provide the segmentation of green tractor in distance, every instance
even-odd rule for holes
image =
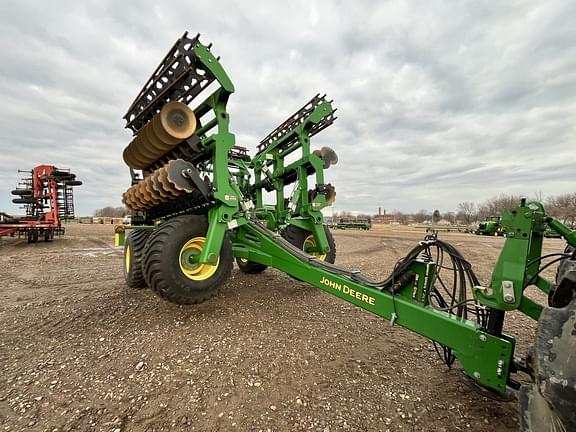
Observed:
[[[483,221],[479,223],[478,227],[474,233],[478,235],[499,236],[504,236],[506,232],[503,227],[501,221],[501,216],[492,216],[487,218]]]
[[[370,230],[372,227],[371,218],[363,219],[359,219],[339,218],[338,222],[330,224],[329,227],[333,229],[343,229],[341,230],[349,229]]]

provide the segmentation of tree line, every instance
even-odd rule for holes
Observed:
[[[469,201],[459,202],[455,211],[446,212],[439,214],[442,220],[455,224],[472,225],[493,216],[501,216],[504,210],[516,207],[524,196],[516,195],[501,194],[480,203]],[[528,201],[535,200],[542,202],[548,214],[571,226],[576,226],[576,193],[568,193],[544,198],[540,196],[526,197]],[[396,211],[389,213],[395,221],[402,224],[411,223],[423,223],[432,221],[435,211],[422,209],[414,213],[407,213]],[[333,213],[333,218],[366,219],[375,215],[361,214],[354,216],[351,212],[344,211]]]
[[[502,194],[479,204],[466,201],[458,204],[457,211],[457,218],[467,224],[477,222],[491,216],[501,216],[504,210],[513,208],[517,206],[523,197],[519,195],[512,195]],[[554,196],[550,196],[543,199],[541,196],[530,197],[526,197],[528,201],[533,200],[542,202],[548,214],[560,220],[565,224],[572,226],[576,225],[576,193],[568,193]]]
[[[108,206],[100,209],[96,209],[93,213],[93,217],[107,217],[120,218],[125,216],[128,212],[125,207],[116,207]]]
[[[501,216],[504,209],[511,209],[518,205],[523,196],[502,194],[491,198],[481,203],[475,203],[471,201],[463,201],[458,204],[456,210],[440,214],[441,219],[451,223],[469,225],[473,224],[492,216]],[[543,198],[539,196],[529,198],[543,203],[549,215],[553,216],[569,226],[576,226],[576,193],[569,193]],[[403,224],[412,222],[421,223],[431,221],[436,210],[432,211],[423,209],[413,213],[406,213],[398,211],[391,212],[396,222]],[[95,210],[93,216],[98,217],[124,217],[127,213],[126,207],[106,207]],[[360,219],[366,219],[374,217],[374,215],[364,214],[355,215],[348,211],[333,212],[333,218]]]

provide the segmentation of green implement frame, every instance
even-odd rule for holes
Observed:
[[[330,249],[323,225],[323,217],[321,210],[327,206],[327,196],[328,188],[324,180],[324,169],[328,166],[318,155],[311,152],[310,145],[310,138],[333,123],[336,118],[331,102],[324,96],[316,95],[303,107],[261,141],[257,153],[248,165],[254,172],[255,180],[252,185],[246,184],[242,192],[254,202],[257,218],[265,221],[268,228],[275,231],[281,230],[290,224],[314,234],[317,253],[326,253]],[[264,191],[274,192],[275,205],[264,205]],[[299,151],[299,157],[291,163],[286,162],[287,158]],[[292,185],[292,192],[287,197],[285,189]],[[313,188],[309,183],[309,175],[314,177]]]
[[[335,152],[329,148],[311,151],[310,138],[335,121],[333,103],[319,94],[261,141],[253,159],[237,149],[226,105],[235,88],[218,60],[200,40],[183,34],[158,68],[126,114],[127,126],[136,133],[169,101],[177,100],[189,103],[212,83],[218,87],[194,109],[198,126],[194,134],[141,172],[144,178],[174,159],[181,159],[193,167],[182,171],[180,181],[189,181],[192,192],[158,204],[144,194],[143,203],[150,206],[134,212],[132,219],[134,236],[126,235],[125,274],[129,286],[141,289],[143,281],[162,297],[185,304],[196,303],[210,298],[207,292],[222,284],[231,271],[234,256],[249,274],[272,267],[429,339],[442,346],[448,366],[457,359],[466,373],[480,385],[501,393],[508,387],[520,387],[512,375],[520,370],[532,372],[515,359],[515,338],[503,333],[505,313],[516,310],[537,321],[558,305],[559,299],[572,298],[572,293],[558,292],[558,287],[543,277],[542,248],[544,233],[552,230],[576,248],[576,232],[548,215],[540,203],[522,200],[517,208],[504,212],[501,223],[507,237],[489,283],[483,287],[472,272],[470,264],[454,248],[433,235],[418,244],[393,270],[386,280],[374,281],[357,271],[341,268],[324,259],[329,252],[335,253],[335,245],[324,225],[321,210],[334,200],[334,188],[325,182],[324,170],[338,161]],[[439,256],[445,252],[451,257],[455,275],[462,275],[457,293],[456,287],[448,304],[440,294],[442,284],[439,275],[444,266]],[[558,367],[552,375],[567,372],[572,388],[564,391],[563,413],[571,412],[576,399],[575,374]],[[524,294],[528,286],[535,286],[549,296],[549,305],[540,304]],[[291,229],[309,236],[298,243],[285,233]],[[132,170],[132,184],[146,185]],[[265,193],[273,194],[274,204],[265,204]],[[118,233],[118,245],[124,242],[124,233]],[[541,370],[536,381],[538,385],[545,375]],[[575,258],[565,251],[561,259]]]
[[[490,310],[486,327],[482,329],[477,322],[461,318],[435,307],[428,301],[436,265],[432,262],[414,261],[411,269],[417,276],[402,286],[398,287],[393,291],[376,289],[355,280],[355,272],[345,277],[337,268],[300,253],[278,236],[256,223],[250,223],[235,232],[233,239],[235,256],[276,268],[325,291],[452,349],[454,354],[468,375],[484,386],[503,392],[510,381],[510,372],[515,370],[513,359],[515,342],[513,337],[502,334],[503,312],[517,309],[537,321],[544,306],[524,296],[525,289],[530,285],[535,285],[547,294],[553,284],[538,275],[545,224],[566,238],[570,245],[576,246],[576,232],[570,230],[558,221],[547,216],[541,204],[532,202],[528,204],[524,201],[516,209],[506,213],[503,222],[509,233],[515,234],[508,237],[494,270],[489,287],[474,286],[474,294],[479,303]]]

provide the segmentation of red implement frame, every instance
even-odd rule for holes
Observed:
[[[28,171],[32,175],[22,180],[21,184],[25,189],[18,189],[12,193],[26,191],[26,196],[30,196],[30,202],[25,202],[26,217],[17,219],[13,218],[0,223],[0,236],[28,235],[28,242],[36,242],[39,236],[43,236],[46,241],[51,240],[54,235],[60,235],[64,233],[64,229],[61,224],[63,219],[69,219],[74,217],[72,186],[77,186],[82,183],[74,179],[75,175],[66,170],[61,170],[51,165],[40,165]]]

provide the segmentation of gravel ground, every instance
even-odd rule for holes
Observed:
[[[203,304],[186,308],[164,302],[148,290],[130,290],[124,286],[121,270],[121,251],[113,247],[113,226],[69,225],[66,236],[51,243],[26,244],[23,240],[0,238],[0,430],[11,431],[293,431],[517,431],[516,402],[496,402],[479,394],[456,367],[449,370],[440,362],[430,342],[270,268],[260,275],[243,275],[237,268],[219,296]],[[374,277],[385,277],[395,262],[413,247],[424,233],[398,228],[382,228],[368,232],[335,232],[338,264],[358,269]],[[472,262],[481,281],[486,282],[504,239],[449,233],[440,236],[455,245]],[[518,337],[519,352],[525,349],[533,338],[536,324],[517,314],[510,314],[505,327]],[[546,250],[561,250],[561,240],[546,241]]]

